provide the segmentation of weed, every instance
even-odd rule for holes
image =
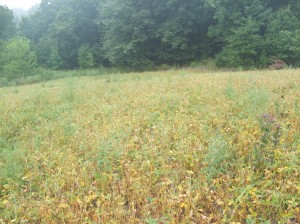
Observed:
[[[229,98],[230,99],[234,99],[235,97],[235,91],[234,87],[230,84],[229,83],[224,91],[225,95],[225,96]]]
[[[23,161],[25,156],[24,152],[19,149],[17,145],[12,145],[8,143],[4,143],[2,139],[2,141],[0,149],[0,185],[6,184],[9,182],[13,182],[17,183],[21,181],[21,179],[23,171]]]
[[[278,146],[281,134],[280,132],[281,126],[276,122],[276,118],[273,115],[269,114],[264,114],[259,117],[260,127],[262,134],[261,142],[262,144],[261,146],[263,147],[270,142],[273,143],[274,147],[276,147]]]
[[[211,138],[208,148],[207,155],[206,153],[205,160],[207,166],[205,169],[209,179],[215,178],[216,177],[220,174],[224,174],[228,172],[232,158],[230,150],[228,144],[224,138],[223,136],[218,135],[216,136]]]
[[[246,114],[252,116],[256,116],[263,113],[264,110],[265,112],[268,108],[270,100],[270,94],[268,90],[264,88],[256,88],[251,87],[251,89],[248,89],[244,94],[240,100],[237,100],[237,102],[242,109],[245,115]]]

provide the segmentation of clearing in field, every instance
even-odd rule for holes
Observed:
[[[177,70],[173,71],[91,77],[71,78],[28,86],[4,88],[0,90],[0,222],[31,223],[228,223],[300,223],[300,70],[203,73],[191,70]]]

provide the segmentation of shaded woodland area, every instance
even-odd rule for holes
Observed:
[[[240,68],[263,68],[270,64],[272,59],[281,60],[292,66],[300,66],[300,2],[296,0],[235,0],[163,0],[68,0],[43,0],[38,8],[29,16],[23,18],[17,29],[12,11],[5,7],[0,6],[0,30],[1,44],[0,71],[2,75],[6,74],[31,73],[31,68],[40,67],[55,69],[95,68],[100,67],[118,67],[129,68],[133,70],[144,70],[163,65],[187,65],[192,62],[213,58],[219,67]]]

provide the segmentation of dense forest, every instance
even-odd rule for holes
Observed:
[[[14,75],[30,73],[32,68],[39,67],[54,69],[65,69],[88,68],[112,66],[129,68],[135,70],[144,70],[163,65],[187,65],[192,62],[213,58],[219,67],[239,68],[262,68],[267,66],[273,57],[284,61],[290,66],[300,66],[300,0],[194,0],[103,0],[42,0],[37,10],[22,19],[17,26],[12,11],[0,5],[0,74],[10,74]]]

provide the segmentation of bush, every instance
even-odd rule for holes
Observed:
[[[0,53],[0,70],[1,72],[7,80],[11,80],[16,78],[25,77],[31,75],[37,65],[37,58],[35,52],[30,50],[30,43],[28,39],[18,37],[8,41],[3,44],[2,50]]]
[[[95,67],[94,66],[94,58],[92,52],[92,51],[88,46],[84,45],[83,45],[79,48],[78,53],[78,62],[80,66],[81,69],[86,69]]]

